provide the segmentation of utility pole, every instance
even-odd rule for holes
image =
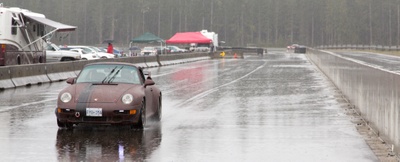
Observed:
[[[161,16],[161,0],[159,0],[158,5],[158,35],[156,36],[160,37],[160,30]]]
[[[213,6],[214,2],[213,1],[215,0],[211,0],[211,9],[210,16],[211,14],[210,19],[210,30],[213,31]]]
[[[372,18],[371,9],[372,11],[371,5],[372,1],[370,1],[369,4],[369,29],[370,35],[369,33],[370,37],[369,35],[370,43],[369,41],[371,47],[373,41],[372,40]]]

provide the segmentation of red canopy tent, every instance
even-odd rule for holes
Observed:
[[[211,43],[212,41],[212,40],[206,37],[202,34],[199,32],[185,32],[181,33],[177,33],[168,40],[166,40],[166,43],[169,44],[179,44],[196,43]]]

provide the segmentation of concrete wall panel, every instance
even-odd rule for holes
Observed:
[[[0,70],[0,89],[14,88],[15,86],[11,79],[11,73],[9,68],[7,67],[1,67]]]
[[[400,125],[399,121],[400,111],[399,103],[400,99],[400,75],[392,72],[383,70],[378,68],[357,63],[350,59],[342,57],[331,52],[309,49],[307,55],[333,82],[343,93],[350,102],[359,110],[361,114],[379,134],[381,138],[395,146],[395,151],[399,154],[400,146],[399,129]]]
[[[50,79],[47,77],[46,72],[46,64],[34,64],[32,65],[26,65],[10,66],[11,78],[16,87],[29,85],[36,84],[40,84],[50,82]]]
[[[209,53],[183,53],[179,54],[173,54],[161,55],[159,56],[160,62],[160,63],[162,66],[178,64],[195,61],[210,59],[211,57]]]
[[[51,82],[61,81],[71,77],[76,77],[76,73],[74,72],[75,68],[74,67],[74,63],[71,64],[70,62],[56,62],[58,63],[54,63],[46,64],[47,74]]]

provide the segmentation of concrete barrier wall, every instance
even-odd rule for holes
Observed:
[[[0,67],[0,90],[3,89],[11,88],[15,87],[15,86],[11,79],[11,75],[10,68],[8,67]]]
[[[74,65],[74,63],[66,62],[58,62],[56,63],[50,63],[45,65],[46,67],[47,73],[46,73],[49,78],[51,82],[61,81],[71,77],[75,77],[76,75]]]
[[[197,61],[206,59],[210,59],[210,54],[208,53],[187,53],[183,54],[174,54],[160,55],[159,57],[159,61],[161,65],[162,66],[178,64],[189,62]]]
[[[221,53],[222,51],[215,52],[213,53],[211,57],[215,59],[224,58],[244,58],[244,51],[236,49],[237,50],[227,50],[223,51],[225,53],[225,56],[221,56]]]
[[[84,61],[59,62],[53,63],[39,64],[23,65],[0,67],[0,90],[22,86],[52,82],[65,80],[70,77],[76,77],[79,73],[82,68],[87,64],[97,62],[125,62],[132,63],[138,66],[148,68],[166,65],[172,65],[168,61],[180,62],[178,63],[189,62],[199,60],[203,60],[209,58],[208,54],[204,53],[200,53],[192,54],[185,53],[183,54],[163,55],[157,56],[150,56],[128,57],[112,59],[103,59]]]
[[[40,84],[50,82],[50,80],[46,74],[46,64],[34,64],[30,65],[26,65],[10,66],[11,78],[12,82],[14,83],[15,87],[24,86],[35,84]]]
[[[375,67],[359,64],[347,58],[342,57],[326,51],[320,51],[308,48],[307,55],[333,82],[342,92],[351,103],[368,122],[373,129],[377,131],[380,137],[388,143],[393,144],[395,150],[399,155],[400,145],[400,120],[399,122],[400,114],[400,75],[395,73],[383,70]]]

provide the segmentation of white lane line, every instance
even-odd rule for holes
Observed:
[[[54,98],[52,99],[48,99],[35,102],[33,102],[22,104],[15,106],[0,106],[0,112],[4,112],[14,109],[22,107],[27,106],[38,104],[39,104],[52,101],[56,101],[57,99],[58,98]],[[55,106],[54,108],[56,108]]]
[[[253,73],[257,71],[265,66],[267,62],[264,61],[264,64],[258,67],[252,71],[245,75],[239,78],[227,83],[211,89],[194,96],[179,104],[177,105],[180,106],[181,106],[194,100],[202,98],[212,93],[217,91],[221,88],[232,84],[239,81],[240,80],[245,78]]]

